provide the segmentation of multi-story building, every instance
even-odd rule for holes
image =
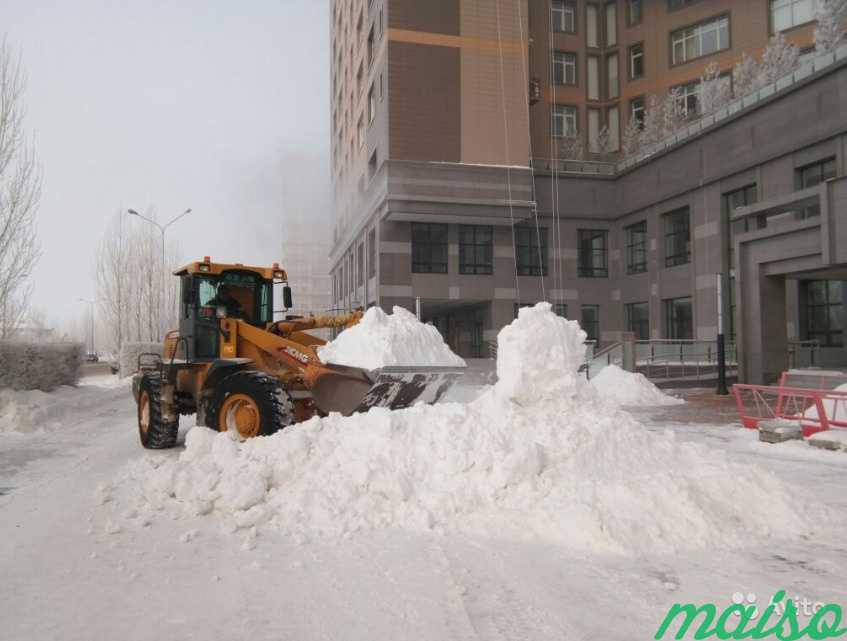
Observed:
[[[582,0],[337,0],[332,9],[333,166],[336,222],[332,261],[333,300],[338,307],[420,305],[423,318],[437,325],[453,348],[465,355],[480,355],[521,305],[549,299],[559,313],[579,320],[591,338],[605,340],[630,330],[640,338],[713,339],[717,328],[717,274],[725,275],[729,331],[738,341],[743,378],[760,381],[784,367],[789,339],[817,338],[830,348],[832,363],[847,362],[843,346],[847,272],[838,242],[847,222],[842,202],[847,104],[847,49],[827,59],[813,58],[813,0],[657,0],[597,2]],[[758,56],[776,30],[798,45],[810,59],[793,75],[698,121],[698,80],[712,62],[726,75],[743,54]],[[678,86],[692,125],[637,160],[607,162],[620,144],[621,133],[631,114],[640,117],[648,98]],[[568,162],[572,144],[583,148],[588,162]]]

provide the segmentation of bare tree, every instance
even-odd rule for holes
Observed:
[[[757,90],[758,90],[758,66],[755,60],[745,52],[742,52],[741,60],[735,66],[733,72],[733,85],[736,98],[741,98]]]
[[[847,0],[817,0],[816,15],[817,25],[815,31],[815,46],[818,54],[830,53],[844,41],[847,34]]]
[[[728,78],[722,77],[720,72],[720,68],[717,63],[713,62],[706,67],[700,81],[700,111],[701,115],[706,115],[714,112],[725,106],[731,100],[731,88]]]
[[[799,59],[799,50],[797,46],[788,42],[782,33],[777,33],[770,41],[763,54],[759,68],[758,87],[765,86],[790,73],[797,67]]]
[[[0,43],[0,338],[10,338],[28,309],[28,288],[33,269],[40,255],[36,234],[36,215],[41,192],[41,172],[32,145],[26,141],[23,124],[24,113],[23,98],[26,82],[20,59],[13,56],[5,37]]]
[[[584,159],[584,148],[581,137],[577,134],[559,138],[557,147],[559,156],[562,160],[580,160]]]
[[[634,156],[639,154],[643,145],[643,138],[642,134],[643,124],[637,117],[631,116],[626,126],[622,135],[622,150],[624,157]]]
[[[613,147],[611,133],[608,126],[604,126],[598,133],[593,143],[591,151],[598,156],[602,160],[607,160],[613,151]]]

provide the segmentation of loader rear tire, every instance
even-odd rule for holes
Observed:
[[[261,372],[249,370],[243,370],[228,375],[219,382],[214,393],[206,423],[210,428],[222,431],[235,430],[241,438],[271,435],[293,423],[294,419],[293,404],[277,378]]]
[[[161,399],[162,377],[158,372],[145,373],[140,382],[137,408],[139,435],[143,447],[150,449],[165,449],[174,447],[177,441],[178,427],[178,420],[173,422],[166,422],[163,417]]]

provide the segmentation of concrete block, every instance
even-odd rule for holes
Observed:
[[[759,422],[759,440],[768,443],[779,443],[791,440],[803,440],[802,428],[799,421],[795,421],[778,418]]]
[[[810,446],[833,451],[838,451],[840,450],[847,451],[847,429],[832,429],[816,433],[806,439]]]

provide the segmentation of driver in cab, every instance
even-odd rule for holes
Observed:
[[[245,318],[244,310],[241,304],[231,293],[230,286],[222,283],[219,287],[215,296],[208,301],[207,305],[216,308],[225,308],[225,316],[229,318]]]

